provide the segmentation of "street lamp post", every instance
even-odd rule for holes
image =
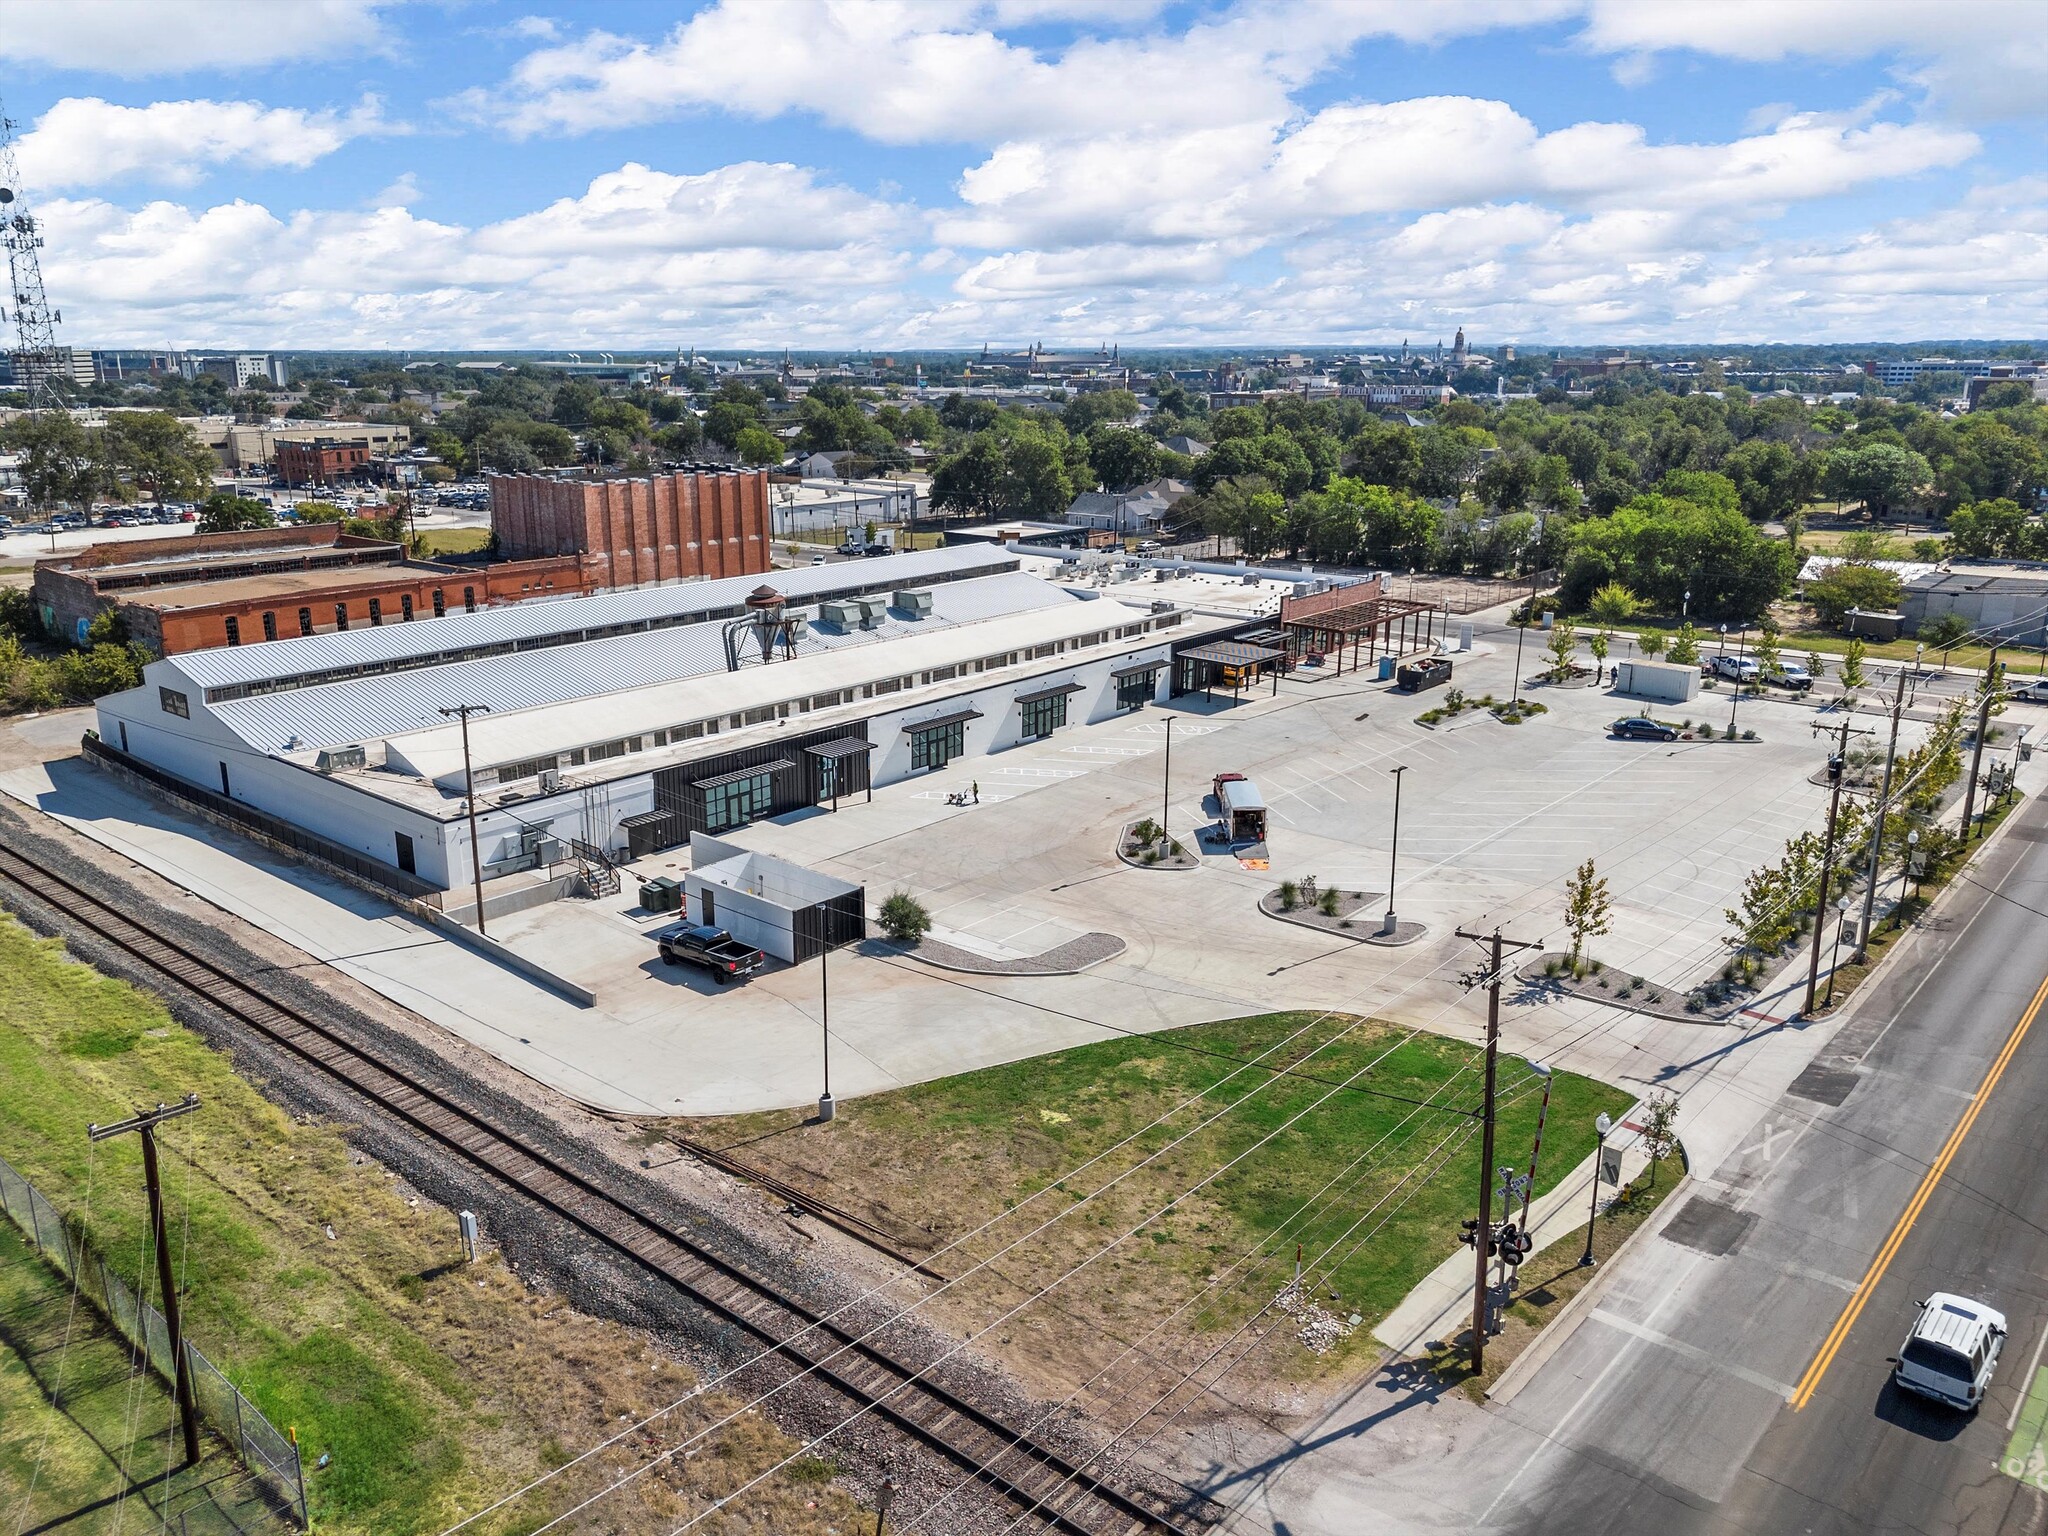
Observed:
[[[1608,1114],[1601,1112],[1595,1122],[1597,1139],[1595,1166],[1593,1174],[1585,1247],[1579,1262],[1580,1267],[1593,1267],[1597,1262],[1593,1253],[1594,1226],[1597,1218],[1598,1196],[1603,1158],[1605,1137],[1614,1127]]]
[[[1917,901],[1920,894],[1920,882],[1917,870],[1913,869],[1914,863],[1918,857],[1917,848],[1921,838],[1918,829],[1908,831],[1907,835],[1908,851],[1906,867],[1902,869],[1902,894],[1906,877],[1909,870],[1913,873],[1914,896]]]
[[[1163,842],[1169,840],[1168,825],[1168,811],[1170,804],[1170,772],[1172,732],[1174,717],[1169,713],[1165,728],[1165,739],[1164,764],[1162,778],[1162,813],[1160,821],[1161,838]]]
[[[1395,887],[1398,852],[1398,830],[1402,777],[1407,769],[1405,764],[1389,770],[1395,780],[1392,838],[1391,842],[1388,905],[1383,919],[1382,936],[1392,938],[1398,930],[1395,907]]]
[[[828,959],[832,947],[828,938],[821,947],[819,954],[821,969],[821,1048],[822,1090],[818,1102],[818,1120],[820,1124],[832,1122],[836,1115],[836,1102],[830,1088],[829,1065],[829,996]]]

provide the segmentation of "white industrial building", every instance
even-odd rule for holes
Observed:
[[[126,766],[194,789],[246,822],[252,810],[317,843],[446,891],[472,874],[464,773],[475,775],[478,845],[485,878],[541,868],[566,858],[631,857],[798,809],[841,801],[965,756],[996,752],[1163,698],[1174,685],[1172,652],[1229,621],[1062,587],[1023,570],[1012,551],[951,548],[776,573],[649,589],[570,598],[173,656],[147,666],[143,686],[99,701],[99,736]],[[446,712],[481,705],[467,722],[467,765],[462,722]]]

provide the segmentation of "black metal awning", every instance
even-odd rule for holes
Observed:
[[[1164,659],[1156,659],[1151,661],[1130,664],[1119,668],[1112,669],[1110,676],[1117,679],[1148,673],[1156,673],[1164,669],[1166,663]]]
[[[678,812],[657,810],[639,813],[622,818],[620,826],[625,829],[666,824],[677,819]]]
[[[1016,696],[1014,702],[1021,705],[1037,702],[1054,697],[1085,691],[1083,685],[1070,681],[1060,684],[1039,688]]]
[[[786,759],[777,758],[754,766],[701,781],[693,781],[694,787],[703,790],[713,789],[755,777],[765,772],[792,770],[796,764]]]
[[[860,737],[848,736],[805,747],[803,751],[819,757],[841,759],[878,749],[879,744]]]
[[[958,709],[924,720],[904,722],[901,728],[904,733],[911,734],[943,727],[983,717],[982,712],[971,707]]]
[[[1192,647],[1177,654],[1180,658],[1207,662],[1230,667],[1248,667],[1277,659],[1287,654],[1280,648],[1263,646],[1234,641],[1222,641]]]

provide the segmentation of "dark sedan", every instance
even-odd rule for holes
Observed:
[[[1678,729],[1648,717],[1629,717],[1614,721],[1610,727],[1611,733],[1618,738],[1665,741],[1675,741],[1679,734]]]

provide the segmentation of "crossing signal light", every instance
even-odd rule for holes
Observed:
[[[1461,1222],[1460,1243],[1469,1246],[1477,1244],[1479,1223],[1477,1219],[1467,1219]]]

